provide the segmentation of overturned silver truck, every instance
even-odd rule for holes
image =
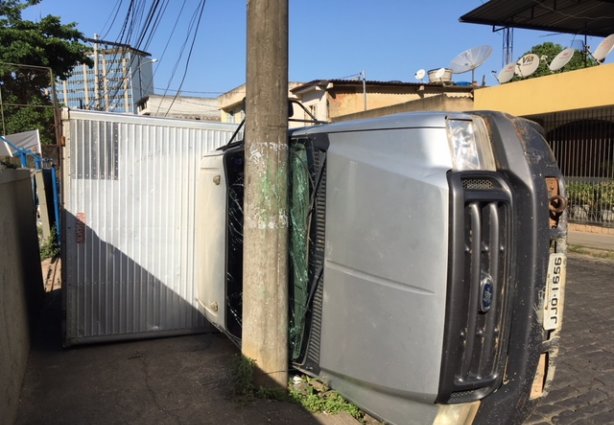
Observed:
[[[404,114],[375,119],[303,128],[289,132],[290,298],[290,350],[292,367],[319,378],[372,415],[392,424],[520,424],[553,378],[563,311],[566,259],[565,189],[562,175],[537,124],[497,112],[439,113]],[[234,143],[204,156],[199,174],[200,233],[206,234],[197,250],[200,266],[197,279],[200,309],[212,323],[236,341],[241,339],[243,187],[244,159],[243,143]]]

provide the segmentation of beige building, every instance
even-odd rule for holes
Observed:
[[[246,86],[244,84],[225,93],[218,98],[220,113],[220,121],[223,123],[234,123],[239,124],[245,117],[245,109],[244,100],[246,96]],[[291,82],[289,84],[289,90],[299,85],[299,83]],[[290,90],[288,93],[289,99],[291,96]]]
[[[343,119],[382,115],[409,110],[427,109],[432,110],[462,110],[471,109],[472,88],[432,83],[385,82],[354,80],[317,80],[306,83],[289,83],[289,98],[301,104],[303,108],[295,104],[293,108],[294,112],[290,122],[290,127],[300,127],[312,122],[312,117],[319,121],[326,122],[338,121]],[[245,117],[244,103],[245,93],[245,86],[243,85],[226,93],[219,98],[220,103],[221,121],[229,123],[240,123]]]
[[[138,104],[138,114],[143,115],[157,117],[163,117],[207,121],[220,121],[219,99],[215,98],[207,98],[178,96],[175,100],[174,95],[165,96],[157,95],[151,95],[142,99]]]
[[[457,86],[451,84],[421,83],[368,81],[354,80],[317,80],[297,86],[290,91],[304,105],[307,110],[319,120],[328,122],[344,120],[350,118],[358,118],[388,114],[392,112],[381,113],[389,108],[417,101],[424,107],[434,107],[438,102],[421,103],[421,101],[432,97],[443,96],[450,98],[464,98],[470,100],[473,88]],[[298,111],[294,118],[309,119],[309,114],[304,111]],[[440,108],[445,103],[439,103]],[[451,102],[448,106],[452,106]]]

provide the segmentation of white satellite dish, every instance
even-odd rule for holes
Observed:
[[[513,78],[515,73],[516,63],[512,62],[513,63],[509,63],[503,67],[500,71],[497,76],[497,79],[500,84],[503,84],[508,82]]]
[[[614,34],[610,34],[601,42],[597,48],[592,54],[595,60],[602,63],[614,47]]]
[[[442,67],[442,68],[437,69],[433,75],[434,80],[439,81],[441,81],[445,75],[446,69]]]
[[[576,50],[571,47],[563,50],[555,56],[551,63],[550,62],[549,68],[551,71],[555,71],[559,70],[569,63],[573,56]]]
[[[540,59],[538,55],[534,54],[527,54],[520,58],[516,64],[515,73],[522,78],[528,77],[534,73],[538,68],[540,63]]]
[[[471,71],[472,73],[472,84],[473,82],[475,69],[482,65],[492,54],[492,48],[487,45],[476,47],[460,53],[457,57],[452,60],[450,68],[454,74],[459,74]]]
[[[459,54],[451,63],[451,69],[454,74],[459,74],[473,70],[483,64],[492,54],[492,48],[485,44],[484,46],[476,47],[465,51]]]
[[[415,76],[416,80],[421,81],[421,83],[424,79],[426,75],[426,70],[424,69],[418,69],[420,70],[416,71]]]

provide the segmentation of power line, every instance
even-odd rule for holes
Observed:
[[[188,55],[185,66],[181,81],[179,86],[179,90],[176,93],[166,113],[165,112],[165,117],[167,116],[171,109],[174,103],[179,95],[180,91],[184,84],[187,73],[192,55],[193,50],[195,43],[196,38],[200,27],[200,23],[202,18],[206,2],[206,0],[201,0],[201,6],[200,11],[197,22],[196,21],[196,26]]]
[[[124,17],[114,42],[127,48],[138,50],[148,49],[157,32],[160,28],[171,0],[132,0],[125,2],[121,0],[116,0],[114,7],[103,28],[105,35],[111,31],[121,14],[122,9],[126,9]],[[128,64],[122,66],[129,69],[129,73],[121,72],[120,58],[126,58],[127,51],[121,47],[113,50],[107,49],[101,53],[107,56],[103,60],[106,66],[102,69],[103,75],[102,83],[97,77],[99,84],[105,84],[104,88],[96,87],[94,91],[99,93],[99,97],[93,96],[87,108],[100,104],[101,96],[105,96],[108,100],[106,109],[114,109],[122,99],[118,98],[118,94],[126,88],[126,79],[132,84],[129,88],[134,93],[133,81],[131,77],[138,71],[132,72],[135,62],[140,55],[132,53],[129,57]],[[163,98],[167,96],[169,92],[174,92],[171,107],[179,95],[185,82],[196,40],[204,12],[206,0],[200,0],[193,12],[188,24],[184,39],[178,51],[178,55],[170,78],[164,91]],[[188,0],[183,0],[162,54],[158,59],[159,63],[164,59],[183,14]],[[171,89],[170,86],[181,65],[184,67],[178,89]],[[225,92],[211,92],[208,94],[219,94]],[[117,78],[118,73],[122,73],[123,77]],[[152,79],[157,74],[157,68],[153,74]],[[105,45],[97,40],[93,42]],[[109,72],[113,76],[108,79]],[[186,59],[182,60],[187,51]],[[134,51],[128,49],[128,54]],[[98,55],[102,52],[97,49]],[[95,58],[97,64],[99,58]]]
[[[146,14],[147,1],[139,0],[131,0],[128,7],[121,29],[117,38],[115,44],[124,45],[136,50],[142,50],[148,47],[161,21],[163,15],[169,4],[169,0],[155,0],[150,4]],[[125,88],[126,81],[132,82],[132,77],[136,72],[132,71],[137,55],[130,55],[129,63],[126,67],[131,71],[128,73],[123,72],[124,78],[117,79],[107,94],[110,104],[105,106],[109,109],[113,109],[121,101],[117,96],[120,91]],[[116,71],[113,64],[119,64],[119,58],[125,55],[126,52],[116,48],[114,55],[110,59],[111,64],[110,71]],[[117,15],[121,6],[117,4],[116,15]],[[105,74],[109,71],[108,67],[104,69]],[[100,99],[94,99],[95,103]],[[141,91],[138,96],[142,96]],[[91,107],[91,101],[88,107]]]
[[[200,0],[199,4],[192,15],[188,28],[185,39],[180,49],[179,58],[176,62],[168,82],[167,87],[163,94],[163,98],[165,98],[168,92],[168,90],[175,75],[181,59],[186,48],[191,34],[193,33],[192,40],[187,58],[184,67],[184,72],[179,87],[179,89],[175,95],[171,105],[171,107],[178,95],[184,83],[192,52],[203,14],[206,1],[204,0]],[[156,112],[158,113],[161,105],[160,104]]]
[[[109,32],[112,28],[115,23],[122,5],[123,1],[124,0],[117,0],[110,14],[101,31],[100,31],[103,35],[102,34],[102,38],[106,38]],[[109,23],[108,28],[105,33],[105,28],[107,28],[107,23],[108,25]]]
[[[173,88],[169,88],[157,87],[154,89],[159,90],[166,90],[174,92],[180,91],[184,93],[188,93],[207,94],[217,94],[217,95],[226,93],[229,91],[198,91],[182,90]],[[234,91],[232,92],[241,93],[245,93],[245,89],[240,91]]]

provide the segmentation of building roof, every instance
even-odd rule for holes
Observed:
[[[91,43],[103,45],[108,46],[119,47],[130,50],[141,55],[146,56],[151,56],[151,53],[135,48],[127,44],[111,41],[93,38],[84,38],[84,40]]]
[[[469,92],[473,90],[472,87],[452,85],[454,84],[446,85],[429,83],[394,81],[384,81],[366,80],[365,83],[370,93],[375,89],[400,91],[407,90],[411,92],[419,90],[428,89],[432,88],[436,91],[455,92]],[[325,90],[333,88],[337,90],[351,88],[362,88],[363,80],[326,79],[328,80],[314,80],[306,83],[300,84],[290,90],[294,93],[303,91],[312,87],[318,87]]]
[[[614,32],[614,0],[491,0],[459,18],[461,22],[481,24],[504,27],[520,28],[604,37]]]

